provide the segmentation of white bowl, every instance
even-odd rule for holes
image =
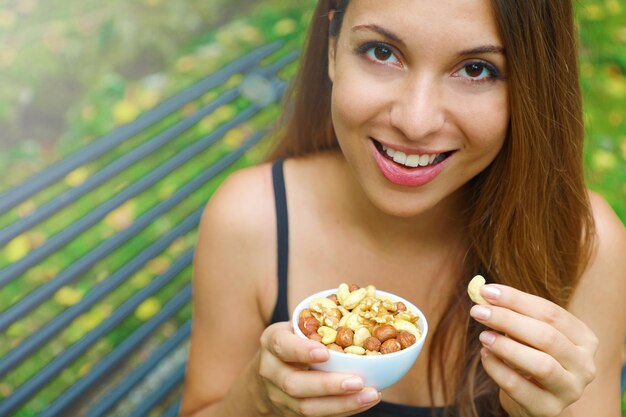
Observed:
[[[419,316],[417,326],[421,333],[421,337],[410,347],[397,352],[381,355],[357,355],[338,352],[329,349],[329,359],[325,362],[310,364],[312,369],[330,372],[346,373],[360,376],[363,380],[366,387],[370,386],[380,390],[391,386],[404,376],[412,366],[422,350],[428,331],[428,326],[424,314],[414,305],[401,297],[377,289],[376,297],[386,296],[395,301],[402,301],[408,309]],[[311,300],[320,297],[326,297],[337,292],[337,289],[329,289],[314,294],[301,301],[295,309],[292,316],[292,324],[295,334],[307,339],[299,328],[298,323],[301,310],[308,308]]]

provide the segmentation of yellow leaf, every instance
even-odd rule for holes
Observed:
[[[167,271],[171,264],[171,260],[167,258],[163,257],[159,257],[153,259],[148,262],[146,266],[148,270],[154,274],[161,274]]]
[[[246,25],[240,28],[238,35],[241,40],[245,42],[253,43],[258,42],[262,40],[262,36],[261,32],[257,29],[251,26]]]
[[[161,308],[161,305],[158,299],[152,297],[147,299],[137,307],[135,314],[140,320],[144,321],[149,319],[159,312]]]
[[[297,28],[297,23],[292,19],[283,19],[277,22],[274,26],[273,30],[276,35],[283,36],[293,33]]]
[[[139,101],[142,108],[147,109],[154,107],[158,102],[160,97],[158,93],[152,90],[145,90],[140,93],[139,97]]]
[[[124,124],[129,122],[135,119],[139,115],[139,110],[137,106],[133,103],[127,100],[123,100],[116,103],[113,108],[113,119],[116,124]]]
[[[16,21],[16,18],[15,13],[10,10],[4,9],[5,10],[0,10],[0,28],[9,29],[13,27]]]
[[[15,262],[24,257],[28,253],[31,248],[28,238],[25,236],[18,236],[9,242],[6,247],[6,255],[9,261]]]
[[[196,65],[196,59],[192,56],[187,56],[181,57],[176,63],[176,69],[181,72],[184,73],[188,72],[194,69]]]
[[[613,111],[609,113],[608,118],[610,124],[614,127],[618,127],[622,124],[623,120],[623,115],[615,111]]]
[[[622,12],[622,8],[618,0],[607,0],[606,3],[607,10],[612,14],[614,15],[618,15]]]
[[[235,148],[239,146],[245,140],[246,136],[243,129],[232,129],[226,133],[223,139],[224,143],[231,147],[231,148]]]
[[[593,163],[596,168],[603,171],[608,170],[614,169],[618,163],[616,156],[612,153],[608,151],[604,150],[597,150],[593,155]]]
[[[214,114],[217,119],[221,122],[224,122],[229,120],[236,116],[236,111],[234,107],[235,106],[226,105],[222,106],[215,110]]]
[[[75,187],[83,183],[87,179],[89,175],[89,171],[83,167],[79,167],[73,171],[68,174],[65,178],[65,182],[71,187]]]
[[[92,121],[96,116],[97,115],[96,108],[92,105],[87,105],[81,109],[81,116],[84,120],[88,121]]]
[[[604,19],[605,15],[605,13],[603,9],[600,5],[598,5],[592,4],[594,5],[590,5],[584,6],[583,11],[587,19],[596,21]]]
[[[70,306],[74,305],[80,301],[83,296],[82,292],[77,289],[71,287],[65,286],[58,290],[54,296],[55,301],[61,305],[66,306]]]
[[[105,219],[105,223],[117,231],[125,229],[130,226],[133,222],[134,218],[134,205],[132,201],[131,201],[124,204],[111,212],[107,215]]]
[[[37,207],[35,203],[33,201],[29,200],[17,206],[16,210],[19,216],[23,218],[33,213]]]

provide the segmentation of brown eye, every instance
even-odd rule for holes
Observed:
[[[468,76],[475,78],[480,77],[484,70],[485,69],[483,65],[475,63],[466,66],[466,72]]]
[[[376,46],[374,50],[374,54],[376,58],[377,59],[381,61],[387,61],[392,55],[392,51],[390,48],[383,46]]]

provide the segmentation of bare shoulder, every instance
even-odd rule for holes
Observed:
[[[238,278],[236,283],[229,281],[240,288],[244,281],[248,290],[264,288],[265,284],[264,280],[272,273],[275,261],[275,219],[274,196],[270,164],[266,163],[237,171],[226,178],[213,195],[207,204],[202,217],[196,250],[197,280],[203,279],[201,271],[214,269],[213,265],[218,260],[221,269]],[[206,265],[210,259],[212,265]]]
[[[577,416],[595,415],[601,407],[604,415],[618,416],[620,398],[619,383],[622,364],[622,351],[626,333],[626,256],[626,231],[623,224],[607,202],[601,196],[590,192],[590,198],[595,226],[595,245],[593,254],[574,293],[569,310],[586,324],[595,334],[599,343],[595,359],[597,371],[595,380],[588,386],[582,399],[571,408]]]
[[[215,227],[227,222],[229,228],[234,227],[233,232],[240,232],[249,233],[262,232],[264,224],[258,219],[267,216],[272,217],[274,208],[273,195],[273,188],[271,174],[271,166],[268,162],[236,171],[227,177],[217,189],[208,202],[203,215],[203,227],[210,226]],[[215,224],[211,224],[216,220],[220,220]],[[251,225],[252,229],[248,229]]]
[[[626,303],[623,298],[626,291],[626,232],[624,226],[609,204],[598,194],[590,192],[590,198],[595,225],[594,250],[585,271],[582,276],[580,284],[576,291],[573,301],[574,305],[584,306],[583,314],[590,315],[601,310],[611,310],[616,314],[626,318]],[[626,320],[622,320],[622,326],[626,325]]]
[[[595,227],[595,249],[587,269],[582,278],[593,281],[601,281],[603,285],[611,284],[606,282],[610,278],[617,285],[626,290],[626,246],[626,228],[614,211],[603,197],[595,193],[589,192]]]
[[[275,268],[275,247],[273,191],[270,164],[264,164],[235,172],[222,182],[205,207],[199,228],[193,264],[193,316],[190,348],[185,381],[185,387],[181,409],[183,414],[190,413],[223,397],[236,377],[255,354],[258,347],[258,339],[266,325],[266,317],[260,307],[262,298],[270,292],[263,283]]]

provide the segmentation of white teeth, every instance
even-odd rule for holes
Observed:
[[[425,154],[421,155],[415,154],[410,154],[408,155],[403,152],[392,149],[386,146],[381,144],[384,152],[397,163],[410,167],[427,166],[433,163],[433,162],[439,154]]]
[[[393,157],[393,160],[398,163],[401,164],[405,164],[407,157],[408,156],[404,153],[400,151],[396,151]]]
[[[420,159],[420,155],[409,155],[406,160],[405,165],[412,167],[416,167],[419,165]]]

